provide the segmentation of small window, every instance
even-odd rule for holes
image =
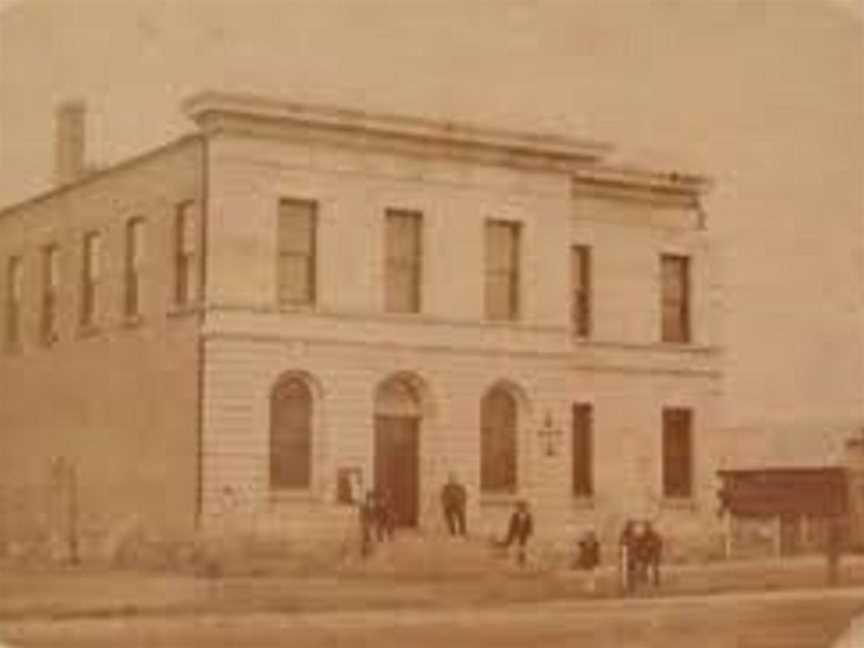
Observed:
[[[316,295],[316,265],[317,205],[313,202],[284,199],[279,202],[278,231],[277,292],[279,303],[287,305],[310,305],[315,303]]]
[[[42,263],[42,297],[40,327],[40,338],[44,344],[52,344],[58,340],[57,315],[57,309],[60,277],[59,260],[59,248],[51,243],[43,248]]]
[[[10,258],[7,264],[6,287],[6,347],[12,349],[18,347],[20,343],[21,331],[21,314],[23,294],[23,267],[21,258],[16,256]]]
[[[575,334],[580,337],[588,337],[591,333],[591,251],[588,246],[579,245],[571,247],[571,306],[572,310],[571,321]]]
[[[307,385],[300,379],[292,378],[278,382],[271,393],[270,441],[270,484],[272,489],[307,488],[311,482],[312,416],[312,395]]]
[[[589,497],[594,494],[593,471],[593,410],[590,404],[578,403],[573,405],[572,452],[572,484],[573,494],[578,497]]]
[[[96,231],[85,233],[82,254],[82,293],[80,317],[80,325],[86,329],[95,325],[98,308],[98,299],[101,270],[101,235]]]
[[[176,206],[174,236],[175,240],[174,249],[175,280],[174,295],[176,305],[183,306],[193,303],[197,298],[196,275],[196,258],[198,223],[195,214],[195,202],[187,201]]]
[[[688,498],[693,496],[693,466],[692,411],[688,409],[678,408],[665,408],[663,412],[663,437],[662,441],[663,451],[663,492],[665,497],[672,498]]]
[[[403,313],[419,313],[421,308],[422,256],[422,214],[418,212],[395,210],[388,210],[386,216],[386,284],[385,307],[388,312]]]
[[[485,303],[486,318],[490,320],[515,320],[519,319],[520,245],[520,223],[497,221],[486,221]]]
[[[510,391],[497,386],[485,395],[481,405],[481,491],[489,493],[514,493],[517,487],[517,436],[518,414],[517,403]]]
[[[143,254],[144,221],[138,217],[127,222],[126,231],[125,265],[124,280],[124,313],[127,318],[133,318],[139,316],[141,311],[141,277]]]
[[[690,327],[690,278],[689,259],[683,256],[661,255],[661,299],[662,341],[669,342],[685,343],[690,341],[691,334]]]

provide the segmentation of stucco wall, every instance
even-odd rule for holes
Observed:
[[[519,427],[519,493],[533,501],[542,535],[559,536],[592,525],[610,534],[626,515],[652,515],[681,533],[703,532],[714,511],[712,444],[720,422],[716,273],[706,233],[695,228],[690,210],[665,210],[661,224],[650,206],[621,202],[622,218],[612,201],[574,198],[568,176],[311,144],[220,135],[212,144],[208,275],[210,304],[205,325],[204,459],[205,513],[216,517],[231,508],[282,521],[282,534],[311,534],[316,504],[333,505],[337,467],[358,465],[369,479],[373,464],[373,396],[379,383],[402,371],[418,377],[431,401],[421,434],[421,527],[441,528],[438,491],[452,468],[469,484],[472,518],[483,533],[500,532],[513,498],[482,499],[479,494],[480,401],[486,390],[501,380],[516,386],[523,396]],[[315,396],[313,488],[308,492],[273,494],[268,485],[269,392],[277,378],[288,370],[309,376]],[[313,308],[281,310],[275,303],[276,217],[280,196],[318,201],[318,303]],[[383,218],[386,208],[418,209],[424,214],[423,314],[403,316],[383,313]],[[483,321],[483,221],[488,218],[514,219],[523,224],[522,274],[523,318],[512,324]],[[660,501],[661,409],[665,406],[686,406],[695,409],[696,497],[681,507]],[[684,253],[693,258],[693,345],[659,344],[660,253]],[[597,496],[589,503],[570,496],[570,406],[586,400],[595,406]],[[576,243],[593,245],[594,335],[590,341],[575,341],[569,328],[569,247]],[[547,411],[564,434],[560,455],[546,457],[537,434]]]

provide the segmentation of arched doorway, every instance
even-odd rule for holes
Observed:
[[[374,483],[376,491],[388,494],[392,504],[397,526],[416,526],[418,521],[420,480],[419,475],[419,436],[422,417],[421,397],[417,387],[409,377],[396,376],[385,381],[378,387],[375,396]]]

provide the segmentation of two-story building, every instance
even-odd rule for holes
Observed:
[[[58,189],[0,212],[0,294],[3,346],[0,355],[0,490],[41,483],[58,455],[75,463],[81,524],[95,534],[133,513],[164,533],[184,534],[227,517],[307,538],[325,533],[349,509],[338,501],[348,478],[360,492],[373,487],[390,491],[400,525],[432,530],[442,524],[438,492],[453,472],[469,489],[469,526],[497,530],[515,498],[526,498],[536,510],[539,534],[554,537],[588,525],[612,534],[625,516],[654,516],[669,535],[703,535],[717,511],[711,448],[720,429],[721,373],[717,325],[717,279],[700,196],[707,184],[699,177],[618,167],[607,144],[205,92],[184,104],[198,132],[117,166],[83,175],[82,116],[67,108],[58,133]],[[26,526],[7,506],[7,529]]]

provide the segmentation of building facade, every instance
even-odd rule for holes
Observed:
[[[199,132],[126,164],[77,179],[43,197],[11,207],[0,215],[5,352],[0,356],[2,451],[4,487],[37,479],[58,454],[76,460],[83,525],[96,529],[135,511],[159,528],[181,533],[229,519],[310,539],[331,532],[352,510],[338,501],[349,481],[357,493],[373,487],[390,493],[400,525],[427,531],[442,526],[439,489],[454,472],[469,488],[469,526],[485,534],[499,529],[514,500],[523,498],[535,508],[539,535],[556,538],[588,525],[611,534],[626,516],[651,516],[674,537],[705,537],[717,512],[712,452],[720,426],[721,377],[716,270],[700,197],[707,184],[696,176],[657,173],[615,165],[611,147],[597,143],[288,103],[254,97],[205,93],[184,104]]]

